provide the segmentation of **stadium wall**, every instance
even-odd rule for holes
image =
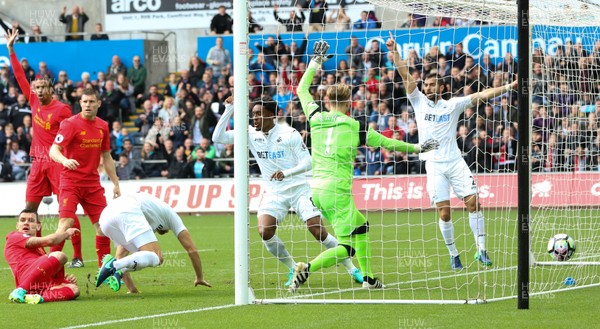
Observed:
[[[121,181],[120,185],[122,193],[145,192],[156,196],[166,202],[178,212],[185,213],[232,213],[234,209],[233,187],[235,182],[231,179],[195,179],[173,180],[147,180]],[[432,208],[426,190],[426,176],[422,175],[408,176],[374,177],[358,178],[354,180],[353,192],[355,203],[359,209],[369,211],[419,209]],[[544,173],[532,175],[532,206],[537,207],[576,206],[597,206],[600,202],[600,173]],[[517,207],[517,174],[491,174],[477,177],[480,199],[483,206],[488,208]],[[16,216],[22,209],[26,183],[0,183],[0,195],[4,196],[0,216]],[[261,179],[250,179],[249,192],[249,210],[255,213],[258,209],[265,186]],[[55,215],[58,213],[58,204],[55,199],[48,209],[42,204],[39,213]],[[112,197],[112,184],[104,181],[103,185],[107,193],[107,200]],[[452,206],[462,207],[462,202],[452,194]],[[84,214],[80,207],[78,213]]]

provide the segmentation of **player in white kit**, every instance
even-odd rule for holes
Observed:
[[[292,283],[296,263],[285,247],[284,243],[276,234],[277,224],[284,219],[290,208],[294,208],[298,216],[305,222],[310,233],[328,249],[336,247],[338,243],[336,238],[328,233],[322,223],[320,211],[314,205],[311,198],[311,190],[304,173],[312,169],[311,157],[299,133],[287,124],[276,124],[274,119],[277,111],[277,103],[269,97],[263,97],[252,109],[254,127],[249,127],[249,147],[259,166],[266,186],[258,212],[258,230],[266,249],[289,269],[286,287]],[[233,112],[233,96],[225,100],[226,109],[216,126],[212,137],[215,143],[230,144],[234,143],[234,130],[225,130]],[[348,272],[358,284],[363,282],[363,273],[353,265],[351,259],[347,258],[342,263]]]
[[[116,291],[120,290],[120,282],[122,277],[130,293],[138,292],[132,280],[126,273],[130,271],[137,271],[147,267],[156,267],[163,263],[162,253],[154,232],[162,234],[172,231],[188,254],[195,272],[195,278],[194,285],[212,286],[204,278],[200,256],[190,234],[177,214],[170,206],[157,198],[146,193],[139,192],[122,196],[109,203],[100,216],[99,223],[101,231],[112,240],[116,248],[116,257],[105,255],[96,280],[96,287],[100,286],[105,280],[112,289]]]
[[[445,86],[437,74],[427,75],[422,84],[424,93],[418,90],[416,82],[410,73],[407,65],[398,52],[391,32],[389,40],[385,43],[389,50],[394,56],[394,63],[404,83],[408,98],[414,110],[419,132],[419,142],[432,138],[438,140],[440,144],[439,149],[429,152],[420,154],[420,159],[426,161],[427,181],[426,188],[432,203],[438,209],[440,230],[451,256],[451,268],[458,271],[463,268],[454,239],[454,227],[451,220],[450,197],[450,186],[456,195],[463,200],[469,213],[469,223],[475,238],[477,249],[475,259],[480,261],[483,265],[491,266],[492,262],[488,255],[485,244],[484,216],[480,209],[477,186],[472,174],[463,158],[456,141],[457,125],[460,116],[467,107],[474,106],[507,92],[517,87],[517,81],[500,87],[488,89],[478,93],[462,97],[456,97],[449,100],[442,99]]]

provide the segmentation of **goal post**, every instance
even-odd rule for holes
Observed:
[[[339,2],[322,0],[330,6],[321,25],[311,21],[314,1],[247,1],[234,0],[234,35],[235,115],[236,129],[236,202],[235,229],[236,303],[345,303],[470,304],[517,299],[519,309],[529,308],[530,297],[600,285],[600,274],[588,265],[600,265],[600,227],[592,219],[600,215],[600,175],[596,158],[600,153],[600,137],[588,114],[600,112],[600,77],[595,70],[600,64],[600,3],[595,0],[521,0],[518,7],[514,0],[426,0],[354,0]],[[297,293],[289,293],[284,284],[290,271],[267,250],[257,232],[256,213],[248,213],[248,169],[247,112],[249,100],[257,94],[270,94],[280,105],[277,121],[297,129],[310,149],[310,127],[299,106],[297,88],[311,55],[315,41],[328,40],[333,58],[318,71],[310,89],[319,106],[327,107],[325,91],[330,84],[343,83],[352,86],[351,116],[382,133],[393,124],[389,136],[415,143],[414,112],[384,44],[390,33],[396,38],[401,56],[409,62],[413,76],[419,80],[432,71],[444,72],[449,96],[456,97],[507,84],[519,77],[519,92],[506,93],[478,107],[468,108],[460,120],[456,140],[476,180],[485,219],[487,248],[494,265],[487,267],[473,259],[477,249],[465,204],[452,193],[451,202],[456,244],[465,267],[460,273],[450,269],[450,257],[439,227],[439,216],[429,200],[424,164],[416,154],[401,154],[382,149],[358,148],[352,198],[369,222],[373,272],[388,287],[383,290],[366,290],[354,283],[341,265],[317,271]],[[310,234],[305,225],[292,211],[278,226],[276,233],[296,262],[312,260],[326,248]],[[548,239],[558,233],[567,233],[577,241],[577,250],[571,261],[553,262],[546,249]],[[369,23],[367,29],[357,25],[363,12],[376,12],[397,10],[396,19]],[[581,63],[560,55],[570,39],[589,54]],[[453,53],[461,44],[466,68],[454,72],[445,55]],[[276,21],[274,10],[281,20],[305,16],[301,29]],[[259,27],[248,33],[248,12]],[[576,285],[564,285],[566,277],[574,277]],[[567,68],[551,66],[565,58]],[[580,88],[579,79],[589,82],[585,90]],[[362,47],[362,53],[353,53],[355,43]],[[333,233],[332,225],[324,219],[328,232]],[[588,65],[589,77],[579,67]],[[523,11],[529,1],[529,14]]]

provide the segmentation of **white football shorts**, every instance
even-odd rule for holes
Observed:
[[[427,181],[426,188],[433,206],[437,203],[450,200],[450,187],[461,200],[470,195],[478,193],[477,186],[472,173],[463,158],[458,159],[450,162],[440,162],[426,161]]]
[[[120,198],[112,202],[119,203],[106,208],[100,216],[99,224],[102,232],[114,242],[115,246],[122,246],[132,253],[138,251],[140,247],[148,243],[158,241],[152,228],[144,216],[139,206],[135,201],[127,200],[118,200],[126,198]]]
[[[312,193],[309,184],[303,184],[294,186],[284,191],[270,192],[263,193],[257,216],[265,215],[269,215],[276,218],[278,224],[285,218],[291,207],[304,222],[305,222],[311,218],[316,217],[320,217],[321,213],[312,201]]]

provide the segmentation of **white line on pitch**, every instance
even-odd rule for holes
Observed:
[[[59,328],[62,329],[72,329],[93,327],[125,322],[142,320],[182,314],[195,313],[206,311],[218,310],[223,309],[230,308],[238,305],[232,304],[224,305],[209,307],[187,310],[169,312],[165,313],[128,318],[98,322],[67,327]]]
[[[170,251],[168,252],[163,252],[163,256],[167,255],[171,255],[187,253],[187,251]],[[97,260],[93,259],[83,260],[84,263],[88,263],[97,262]],[[213,249],[206,249],[204,250],[198,250],[198,252],[203,252],[212,251],[216,251]],[[2,267],[4,268],[0,268],[0,270],[10,270],[10,267]]]

